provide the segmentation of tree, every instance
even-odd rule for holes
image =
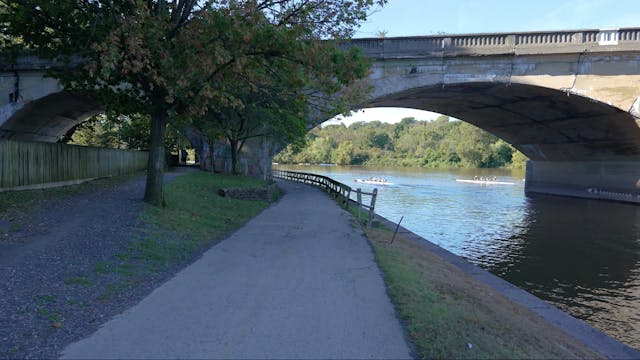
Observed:
[[[307,131],[306,119],[310,110],[310,104],[316,104],[322,112],[339,112],[345,110],[347,102],[361,101],[363,93],[346,97],[342,91],[337,100],[330,97],[337,91],[349,86],[355,79],[363,77],[366,73],[367,66],[356,49],[352,49],[346,56],[352,56],[349,74],[341,74],[345,65],[344,55],[336,52],[335,48],[329,47],[321,58],[329,58],[322,61],[322,66],[310,72],[302,66],[303,61],[291,61],[275,58],[248,64],[246,71],[233,82],[231,92],[235,98],[242,99],[243,106],[227,106],[211,111],[206,115],[213,119],[200,125],[205,128],[209,126],[219,130],[230,144],[233,173],[237,173],[239,154],[247,140],[259,137],[268,137],[282,146],[303,139]],[[316,64],[307,61],[307,66]],[[319,102],[317,94],[322,94]]]
[[[308,135],[308,146],[297,151],[289,148],[277,157],[278,162],[325,162],[328,155],[332,162],[340,164],[440,167],[484,167],[523,166],[523,156],[504,141],[476,127],[460,121],[451,121],[445,116],[429,122],[406,119],[396,124],[363,123],[347,128],[343,126],[331,126],[313,129]],[[326,143],[329,138],[333,143]]]
[[[376,33],[376,37],[381,38],[386,38],[388,33],[388,31],[386,30],[378,30]]]
[[[123,114],[141,113],[150,115],[151,125],[148,172],[144,200],[153,205],[163,205],[164,139],[168,123],[179,120],[187,123],[221,107],[243,107],[243,101],[227,91],[227,86],[246,70],[247,63],[254,59],[282,58],[299,63],[313,71],[323,66],[321,55],[326,54],[326,48],[336,45],[319,39],[338,39],[350,36],[358,23],[364,20],[371,6],[384,4],[385,0],[359,0],[347,2],[340,0],[242,0],[231,1],[159,0],[140,1],[118,0],[64,0],[45,2],[34,0],[1,0],[11,10],[0,14],[0,32],[6,36],[0,40],[4,46],[32,50],[41,57],[56,60],[59,65],[51,69],[50,75],[60,79],[66,89],[83,93],[99,100],[107,108]],[[337,79],[351,70],[347,61]],[[333,82],[335,86],[344,82]]]
[[[523,153],[519,151],[514,149],[514,154],[513,152],[511,166],[514,168],[519,169],[523,169],[526,167],[526,163],[528,159]]]
[[[68,132],[60,141],[64,143],[80,145],[122,149],[143,150],[149,149],[150,129],[150,120],[148,116],[140,114],[124,115],[120,115],[111,112],[95,115],[87,121],[79,124]],[[165,149],[173,149],[177,147],[178,135],[176,131],[169,127],[165,141]]]
[[[373,131],[368,135],[369,145],[372,147],[378,148],[384,150],[388,148],[391,140],[388,134],[384,132],[379,132]]]
[[[346,141],[338,144],[337,148],[331,155],[331,161],[336,164],[343,165],[350,165],[352,162],[352,160],[354,149],[353,143],[350,141]]]

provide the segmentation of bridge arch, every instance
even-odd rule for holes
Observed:
[[[50,142],[57,142],[74,127],[101,111],[101,106],[86,98],[64,90],[60,90],[42,96],[31,101],[17,102],[13,106],[18,109],[0,125],[0,138],[19,140]]]
[[[507,84],[494,82],[481,81],[449,84],[433,84],[385,94],[371,100],[368,105],[374,107],[404,107],[446,114],[472,124],[493,134],[511,144],[534,161],[592,161],[617,159],[622,160],[640,160],[640,128],[636,118],[629,113],[618,108],[583,96],[541,86],[516,83]]]
[[[366,82],[374,89],[368,106],[398,106],[434,111],[450,115],[478,126],[509,142],[532,159],[527,168],[526,188],[530,192],[601,198],[640,203],[640,27],[610,30],[585,30],[545,32],[451,35],[393,38],[357,39],[342,45],[359,47],[373,62],[372,72]],[[32,58],[7,67],[0,63],[0,138],[46,141],[56,141],[75,125],[100,110],[97,105],[62,90],[60,85],[42,75],[47,65]]]

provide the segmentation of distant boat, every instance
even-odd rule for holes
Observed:
[[[395,185],[384,178],[376,177],[372,177],[368,179],[355,179],[355,182],[376,185]]]
[[[456,179],[457,182],[488,185],[515,185],[515,183],[511,182],[496,181],[490,180],[472,180],[460,179]]]

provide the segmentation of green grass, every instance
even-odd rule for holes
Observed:
[[[36,304],[40,305],[44,305],[51,304],[56,302],[55,296],[54,296],[50,294],[44,294],[46,295],[42,295],[36,296],[35,300]]]
[[[266,182],[252,178],[222,175],[203,172],[194,172],[179,177],[167,185],[165,189],[165,201],[167,205],[164,209],[146,205],[142,218],[147,223],[165,229],[173,230],[189,236],[199,241],[224,234],[237,227],[266,207],[268,202],[238,200],[217,196],[217,190],[221,188],[236,187],[252,187],[265,186]]]
[[[45,308],[41,308],[37,310],[37,314],[41,317],[45,319],[50,322],[58,322],[64,319],[64,315],[60,312],[52,310]]]
[[[124,292],[129,291],[144,281],[144,273],[132,272],[133,273],[126,274],[124,278],[107,284],[102,292],[98,297],[98,300],[107,301],[115,297]]]
[[[95,284],[94,280],[86,276],[75,276],[77,277],[72,277],[64,279],[64,283],[68,285],[70,285],[91,286]]]
[[[36,314],[50,322],[57,322],[63,319],[64,317],[62,313],[56,309],[57,301],[53,295],[49,294],[41,295],[35,297],[36,309]]]
[[[526,309],[509,301],[493,290],[476,282],[457,268],[398,233],[393,244],[390,244],[395,228],[391,229],[381,222],[373,221],[371,228],[364,228],[367,216],[362,210],[358,219],[356,207],[352,206],[349,210],[353,215],[352,224],[362,227],[374,250],[375,258],[381,271],[390,297],[410,339],[415,346],[417,358],[430,359],[454,358],[459,359],[501,358],[601,358],[573,338]]]
[[[94,263],[93,271],[98,274],[108,274],[113,272],[115,267],[115,266],[112,262],[108,261],[101,261],[95,264]]]
[[[105,286],[97,299],[107,301],[137,286],[151,274],[171,266],[176,266],[192,258],[205,248],[217,242],[268,206],[266,201],[238,200],[217,196],[218,188],[256,187],[265,186],[266,182],[251,178],[221,175],[202,172],[193,172],[179,176],[165,186],[165,200],[168,206],[161,208],[145,205],[140,218],[146,226],[146,230],[134,238],[126,250],[108,259],[93,264],[91,275],[70,276],[62,281],[68,286]],[[0,219],[9,220],[13,229],[28,219],[30,212],[35,209],[39,200],[56,198],[86,193],[113,186],[141,175],[136,174],[88,182],[78,185],[39,190],[0,192]],[[59,310],[58,302],[53,295],[46,294],[34,298],[36,315],[50,322],[58,322],[64,319],[64,313]],[[68,299],[67,304],[81,311],[90,305]],[[108,279],[106,285],[101,279]],[[111,278],[115,273],[116,279]]]
[[[471,359],[486,358],[600,358],[583,345],[528,310],[509,301],[493,290],[476,282],[459,269],[400,235],[393,244],[388,244],[394,232],[383,226],[375,226],[365,231],[374,249],[376,261],[383,274],[388,293],[405,328],[416,349],[418,357],[426,359],[441,358]]]
[[[470,310],[465,300],[459,298],[454,294],[444,294],[423,281],[422,273],[416,268],[404,260],[404,254],[397,250],[376,246],[376,259],[384,274],[390,297],[394,299],[400,317],[406,323],[409,336],[413,339],[421,358],[456,358],[460,359],[495,358],[524,358],[526,354],[520,352],[508,344],[500,344],[499,340],[478,330],[477,324],[489,321],[479,313]]]
[[[178,177],[165,186],[165,197],[166,207],[157,207],[145,205],[140,217],[147,229],[135,239],[125,251],[116,255],[117,260],[113,262],[102,261],[94,266],[94,272],[100,274],[117,273],[124,278],[119,283],[109,284],[101,296],[101,300],[106,300],[133,286],[146,275],[180,263],[193,257],[199,250],[212,245],[237,228],[268,206],[267,201],[257,201],[237,200],[219,196],[217,192],[219,188],[236,187],[257,187],[266,185],[266,182],[251,178],[221,175],[202,172],[193,172]]]
[[[468,303],[457,294],[441,291],[435,287],[433,283],[426,282],[423,271],[413,262],[408,260],[408,255],[400,249],[388,246],[394,231],[378,221],[371,225],[374,230],[365,231],[374,250],[377,264],[382,272],[389,296],[392,300],[410,338],[416,349],[418,357],[423,359],[444,358],[470,359],[485,358],[523,358],[524,354],[508,344],[499,344],[496,340],[477,331],[477,324],[491,319],[478,319],[478,314],[468,309]],[[367,212],[361,210],[359,219],[355,206],[349,209],[355,221],[364,227],[367,219]]]

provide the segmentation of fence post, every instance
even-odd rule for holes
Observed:
[[[360,216],[362,201],[362,197],[361,188],[357,188],[356,190],[357,196],[357,214],[358,222],[360,222]]]
[[[348,211],[349,207],[350,197],[351,192],[351,188],[350,188],[346,190],[347,194],[345,200],[345,207]]]
[[[375,207],[375,204],[377,196],[377,188],[374,188],[373,191],[371,199],[370,207],[367,222],[367,227],[369,227],[372,221]]]

